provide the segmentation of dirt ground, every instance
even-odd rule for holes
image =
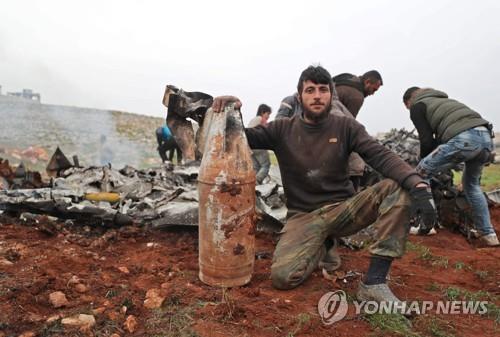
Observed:
[[[361,274],[367,269],[368,257],[367,251],[353,251],[345,247],[340,248],[343,264],[336,281],[328,280],[318,271],[300,287],[289,291],[280,291],[273,289],[269,278],[274,239],[270,234],[258,233],[257,238],[258,257],[250,285],[224,291],[204,285],[198,278],[198,232],[194,229],[177,228],[166,231],[147,231],[133,227],[114,229],[92,228],[84,226],[52,224],[44,217],[24,222],[0,215],[0,336],[251,336],[447,336],[500,336],[500,248],[482,249],[468,243],[462,235],[444,229],[434,236],[423,237],[411,236],[406,256],[393,264],[389,285],[401,299],[430,301],[472,299],[489,301],[489,312],[485,315],[422,315],[411,319],[411,326],[395,317],[380,315],[366,316],[356,315],[351,304],[346,319],[327,326],[322,323],[317,310],[318,299],[326,292],[342,289],[353,298]],[[70,327],[60,320],[78,314],[94,315],[96,321],[94,326]],[[66,298],[56,309],[48,296],[57,291],[63,292]],[[500,207],[491,211],[496,228],[500,233]],[[344,277],[349,271],[358,273],[350,277]]]

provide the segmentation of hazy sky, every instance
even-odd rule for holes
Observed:
[[[260,103],[268,103],[276,111],[282,98],[294,92],[300,72],[310,64],[320,63],[334,75],[343,72],[360,73],[376,68],[382,75],[385,84],[376,95],[367,99],[358,117],[371,133],[387,130],[394,127],[412,127],[408,112],[402,104],[402,94],[408,86],[430,86],[444,91],[472,107],[500,128],[499,95],[495,81],[500,78],[500,0],[448,1],[440,0],[411,2],[394,0],[362,1],[294,1],[138,1],[129,0],[43,1],[20,1],[2,1],[0,15],[0,83],[3,93],[29,88],[41,93],[43,102],[47,103],[121,110],[156,116],[165,116],[166,110],[161,103],[165,85],[173,84],[188,91],[203,91],[212,95],[231,94],[241,97],[245,122],[252,117]]]

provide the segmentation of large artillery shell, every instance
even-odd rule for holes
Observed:
[[[239,112],[230,107],[221,112],[213,114],[207,137],[205,149],[199,175],[199,261],[200,269],[199,276],[202,281],[210,285],[225,287],[230,287],[243,285],[249,282],[253,272],[255,248],[255,175],[252,164],[251,155],[243,128],[243,124]]]

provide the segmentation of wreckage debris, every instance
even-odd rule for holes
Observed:
[[[197,182],[199,166],[175,166],[170,163],[157,167],[140,170],[127,166],[119,171],[108,166],[98,167],[79,167],[73,166],[59,172],[60,176],[53,178],[50,182],[43,182],[38,172],[33,173],[23,168],[18,170],[18,179],[15,174],[16,169],[10,166],[8,161],[0,160],[0,212],[5,211],[15,215],[40,214],[78,223],[117,226],[127,226],[133,223],[140,226],[149,226],[153,228],[166,228],[172,226],[198,226],[198,195]],[[258,229],[266,231],[279,231],[286,216],[286,209],[284,203],[266,204],[276,194],[275,200],[283,200],[283,188],[273,181],[271,190],[261,194],[257,191],[260,219]],[[40,224],[34,219],[27,222],[47,229],[47,234],[53,234],[54,230],[50,225]],[[33,177],[40,177],[34,181]],[[259,188],[270,189],[264,186]],[[24,176],[19,173],[24,172]]]
[[[77,156],[73,156],[74,163],[72,165],[65,155],[59,147],[57,147],[48,164],[46,168],[46,171],[49,177],[59,177],[63,171],[68,169],[72,167],[79,167],[79,162]]]
[[[201,155],[202,151],[196,148],[195,139],[195,133],[192,124],[185,118],[190,118],[200,125],[202,125],[206,113],[213,101],[213,97],[207,94],[200,92],[187,92],[172,85],[167,85],[165,91],[163,99],[163,104],[168,108],[168,112],[166,120],[168,126],[172,131],[175,139],[183,154],[183,161],[186,163],[197,160]]]
[[[128,225],[132,223],[150,226],[154,228],[166,228],[172,226],[198,226],[198,192],[196,184],[199,168],[194,162],[189,166],[175,166],[170,162],[162,166],[141,170],[128,166],[118,171],[107,166],[101,167],[71,167],[60,172],[61,176],[53,179],[51,184],[43,182],[37,172],[31,172],[22,167],[17,170],[9,165],[9,161],[0,159],[0,212],[7,211],[14,214],[29,213],[43,214],[85,224]],[[441,225],[458,230],[470,239],[475,236],[469,209],[462,192],[453,185],[453,180],[445,174],[435,181],[433,191],[439,213]],[[286,220],[285,197],[279,174],[271,175],[271,182],[256,187],[257,230],[274,233],[279,232]],[[416,165],[419,155],[418,137],[411,132],[403,130],[393,130],[379,141],[406,158],[411,165]],[[361,248],[371,241],[375,233],[372,227],[368,228],[352,236],[341,238],[342,243],[352,248]],[[490,207],[497,205],[499,192],[488,193]],[[375,183],[381,177],[376,177],[369,185]],[[106,201],[103,193],[111,193]],[[49,227],[47,233],[54,231]]]
[[[10,185],[8,180],[13,178],[13,171],[9,164],[9,160],[4,160],[0,157],[0,190],[9,188]]]
[[[26,170],[24,163],[21,162],[17,168],[12,168],[9,164],[9,160],[4,160],[0,157],[0,190],[5,189],[35,188],[39,188],[45,186],[42,180],[42,178],[39,172],[37,172]]]
[[[380,141],[383,145],[399,155],[403,160],[413,167],[417,165],[419,161],[420,149],[420,144],[419,140],[418,135],[415,134],[415,129],[408,131],[404,128],[400,129],[392,129],[387,133],[384,136]]]

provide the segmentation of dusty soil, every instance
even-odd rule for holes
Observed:
[[[412,327],[402,332],[380,321],[355,314],[351,304],[347,318],[330,326],[323,325],[317,311],[318,300],[326,292],[341,289],[354,296],[360,276],[347,277],[345,283],[340,272],[337,281],[326,280],[318,270],[304,285],[288,292],[273,289],[269,278],[274,239],[270,234],[258,233],[257,250],[261,258],[256,261],[254,277],[249,285],[224,291],[204,285],[198,278],[197,231],[176,228],[168,231],[147,231],[133,227],[109,229],[53,224],[43,217],[25,222],[5,216],[0,216],[0,336],[120,336],[385,336],[389,335],[452,336],[500,336],[500,283],[499,272],[500,248],[482,249],[467,242],[463,236],[444,229],[432,237],[411,237],[408,253],[392,267],[390,284],[395,293],[403,299],[436,301],[467,296],[489,300],[493,309],[488,315],[422,315],[411,319]],[[365,272],[368,262],[366,251],[353,251],[342,246],[343,271]],[[91,328],[68,327],[61,324],[61,318],[77,314],[93,314],[97,323]],[[146,293],[152,289],[163,302],[160,308],[152,309],[145,308]],[[63,292],[69,302],[56,310],[49,300],[49,295],[57,290]],[[500,232],[500,207],[491,211],[495,226]]]

